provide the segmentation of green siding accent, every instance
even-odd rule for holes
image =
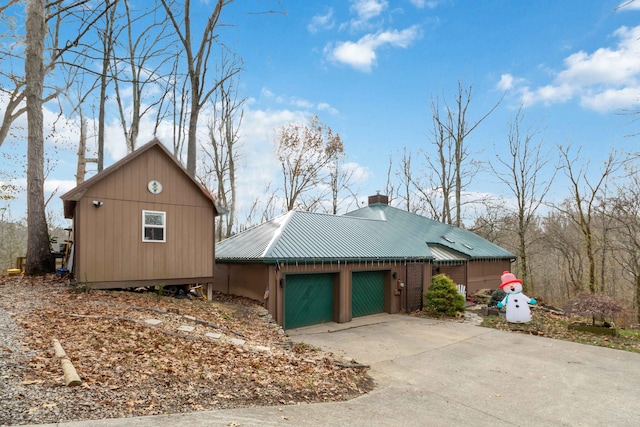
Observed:
[[[284,329],[289,329],[333,321],[333,274],[299,274],[297,275],[285,275],[286,284],[284,292]]]
[[[384,272],[374,271],[368,271],[366,272],[356,272],[352,273],[352,317],[357,317],[375,314],[384,312]]]

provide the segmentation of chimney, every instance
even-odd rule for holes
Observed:
[[[370,206],[376,204],[383,204],[388,205],[389,199],[388,201],[388,196],[384,195],[382,195],[378,192],[376,195],[370,196],[368,198],[368,205]]]

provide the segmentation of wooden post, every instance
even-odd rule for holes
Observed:
[[[60,360],[62,369],[64,374],[64,378],[65,382],[68,387],[81,385],[82,382],[73,365],[68,357],[65,352],[60,343],[57,339],[53,339],[53,344],[54,350],[56,357]]]

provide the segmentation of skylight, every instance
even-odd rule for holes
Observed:
[[[440,237],[442,238],[448,242],[451,243],[455,243],[455,241],[443,235]]]

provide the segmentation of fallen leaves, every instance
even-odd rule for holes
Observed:
[[[25,307],[14,311],[15,319],[23,327],[22,345],[37,354],[26,361],[19,373],[23,387],[38,387],[44,399],[25,408],[24,414],[0,422],[12,424],[24,419],[40,423],[67,420],[174,413],[208,409],[345,400],[369,391],[373,387],[365,366],[335,359],[311,347],[292,344],[280,328],[269,323],[262,307],[250,300],[221,295],[219,300],[209,301],[178,299],[153,294],[115,291],[91,291],[87,293],[75,293],[54,277],[32,279],[4,278],[2,284],[5,307]],[[58,338],[83,381],[83,386],[72,390],[61,386],[61,370],[55,362],[50,344],[53,337]],[[157,319],[161,323],[149,324],[148,319]],[[181,326],[190,326],[189,331],[179,331]]]
[[[528,334],[598,346],[613,348],[621,350],[636,352],[640,352],[640,334],[632,334],[616,336],[615,337],[587,332],[581,332],[567,327],[574,319],[570,319],[566,317],[543,310],[532,309],[532,321],[524,324],[516,324],[507,322],[505,318],[496,316],[488,316],[483,318],[482,326],[503,330]]]

